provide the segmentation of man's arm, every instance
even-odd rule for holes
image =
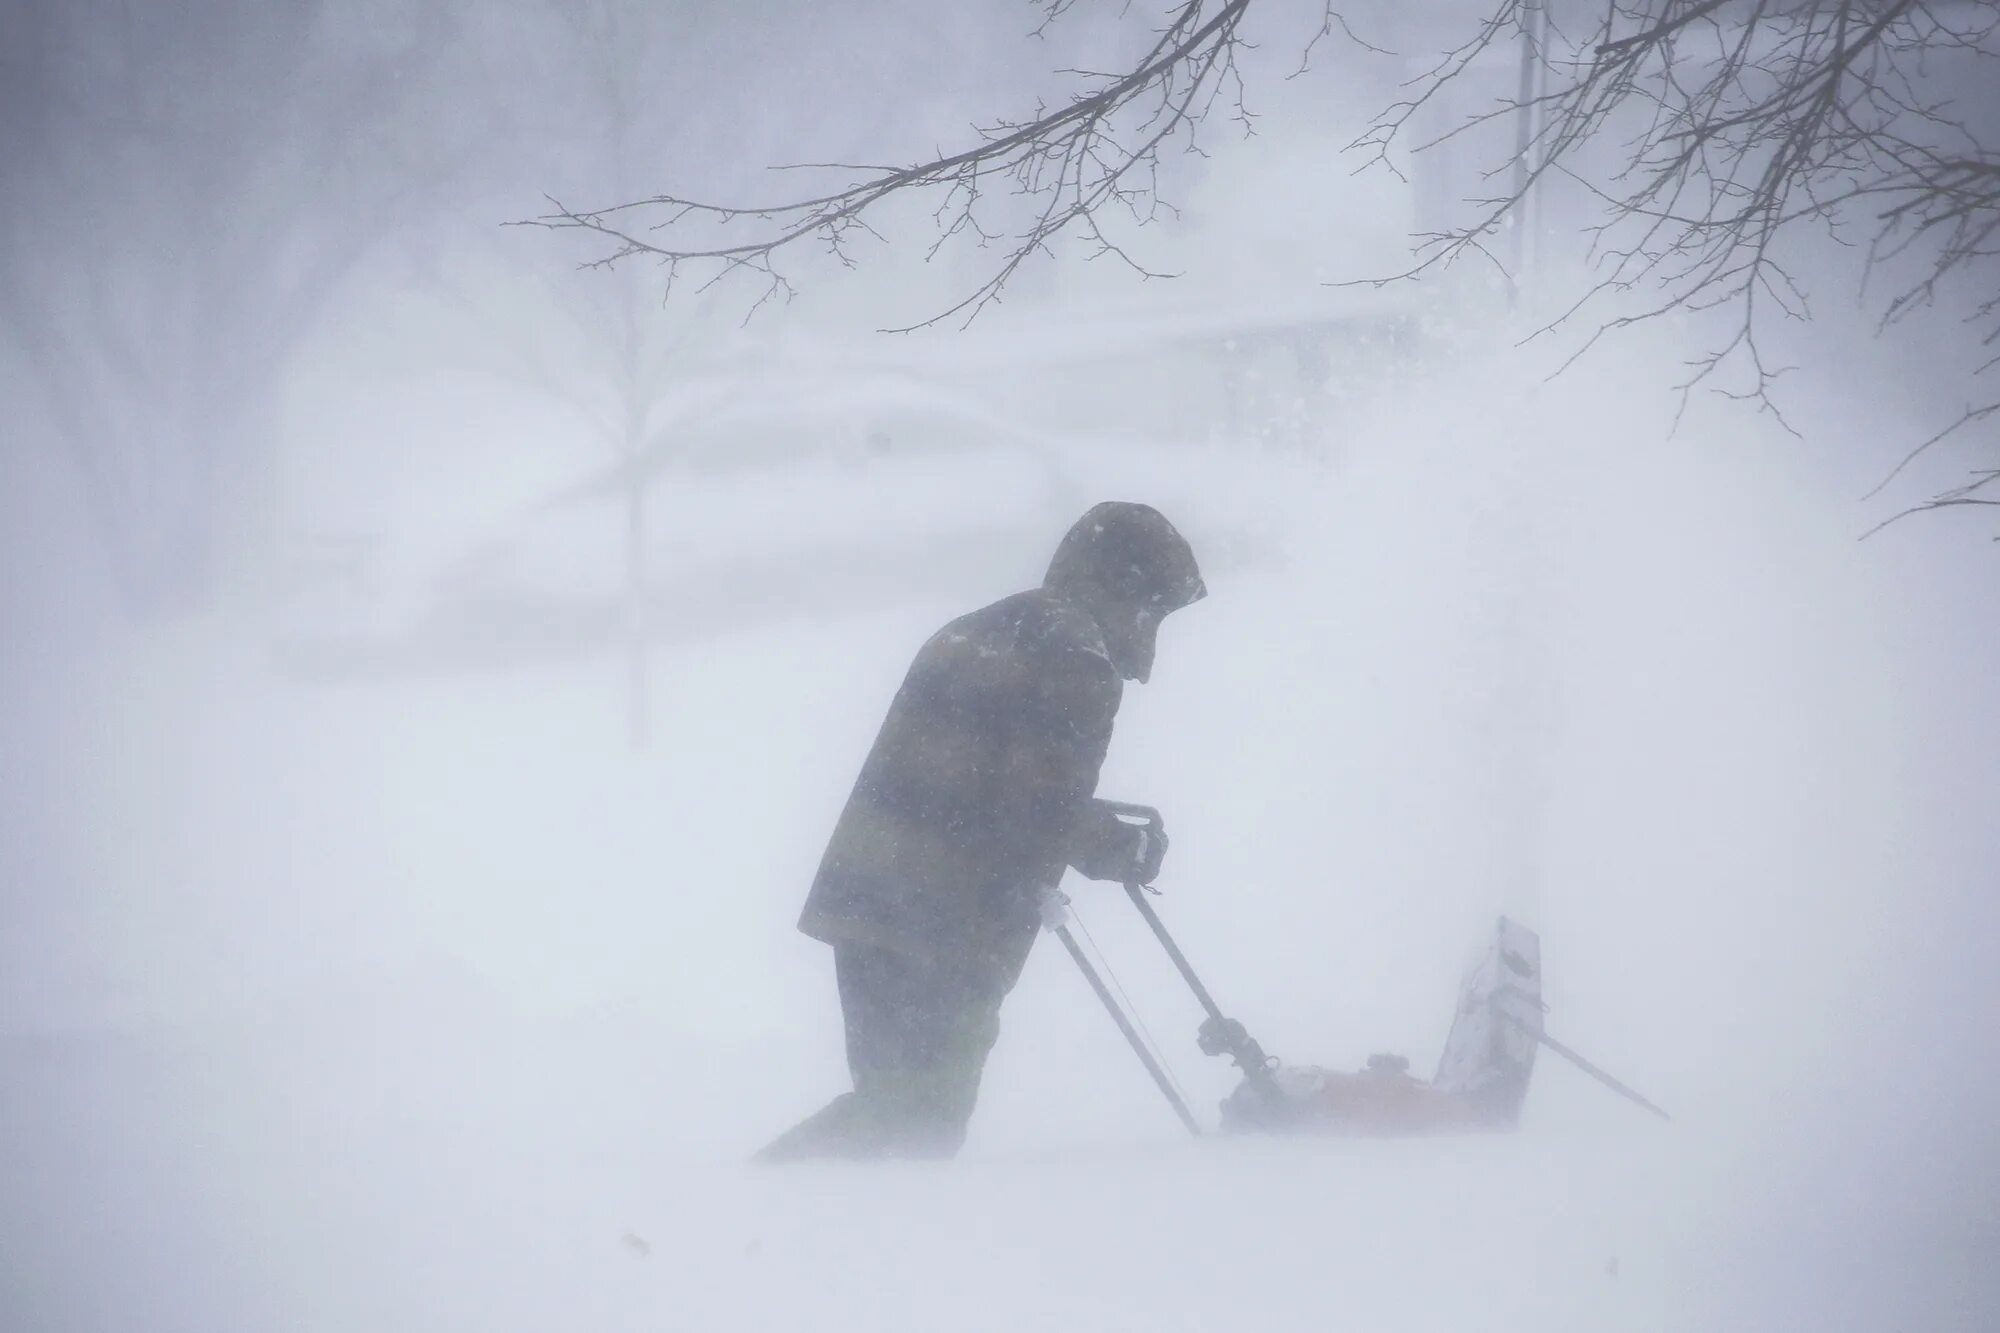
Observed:
[[[1008,842],[1023,849],[1053,852],[1061,863],[1074,863],[1073,842],[1080,837],[1093,848],[1106,839],[1091,801],[1108,748],[1123,685],[1106,657],[1079,646],[1053,647],[1018,697],[1016,715],[1009,720],[994,788],[1001,798],[1001,825]]]

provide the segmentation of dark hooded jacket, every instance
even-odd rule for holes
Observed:
[[[806,934],[826,941],[853,940],[933,958],[998,947],[999,938],[1036,922],[1041,887],[1055,884],[1071,857],[1071,833],[1090,822],[1088,808],[1107,749],[1123,687],[1094,620],[1046,587],[1015,595],[947,624],[920,651],[894,701],[828,846],[799,925]]]
[[[1108,878],[1133,831],[1091,804],[1122,693],[1120,654],[1099,621],[1130,600],[1162,613],[1204,594],[1185,542],[1159,514],[1146,506],[1114,503],[1093,508],[1065,539],[1043,587],[1011,596],[949,623],[924,645],[905,678],[832,836],[800,920],[801,931],[820,940],[866,943],[933,960],[1003,952],[1038,925],[1041,891],[1057,883],[1068,864],[1095,878]],[[1128,585],[1137,566],[1162,569],[1164,580]],[[1152,658],[1148,634],[1143,667],[1123,672],[1142,677]]]

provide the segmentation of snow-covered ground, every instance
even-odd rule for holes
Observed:
[[[2000,1319],[1993,967],[2000,720],[1990,675],[1996,636],[1984,543],[1935,525],[1861,543],[1848,475],[1738,415],[1699,418],[1669,441],[1646,367],[1524,382],[1469,354],[1451,374],[1345,421],[1328,457],[1189,447],[1065,460],[1078,487],[1160,504],[1216,562],[1211,599],[1168,624],[1155,683],[1129,694],[1103,790],[1165,807],[1175,838],[1162,908],[1215,991],[1278,1054],[1345,1065],[1383,1048],[1435,1059],[1458,972],[1501,911],[1542,932],[1552,1031],[1668,1106],[1676,1121],[1654,1123],[1555,1061],[1543,1063],[1519,1135],[1426,1142],[1186,1141],[1059,950],[1038,949],[1012,1002],[968,1152],[957,1164],[755,1170],[744,1154],[843,1085],[827,954],[790,928],[825,834],[911,651],[945,617],[1034,581],[1071,511],[1009,496],[1010,523],[1041,527],[1028,550],[997,542],[957,586],[660,649],[654,748],[628,751],[613,660],[334,689],[274,679],[265,636],[232,618],[9,650],[0,904],[0,1326],[8,1330],[1237,1330],[1986,1329]],[[1193,1049],[1194,1006],[1115,896],[1077,885],[1083,916],[1201,1103],[1229,1086]],[[978,461],[912,513],[885,499],[870,525],[917,544],[993,508]]]

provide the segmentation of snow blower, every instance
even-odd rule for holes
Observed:
[[[1231,1131],[1396,1135],[1511,1128],[1516,1124],[1539,1048],[1545,1047],[1626,1099],[1665,1119],[1667,1112],[1544,1032],[1539,940],[1532,930],[1502,917],[1492,945],[1461,985],[1457,1009],[1436,1073],[1428,1082],[1410,1075],[1406,1058],[1389,1054],[1372,1055],[1359,1072],[1289,1064],[1268,1055],[1240,1023],[1224,1014],[1148,900],[1158,890],[1129,882],[1125,891],[1205,1011],[1196,1042],[1204,1055],[1227,1056],[1242,1072],[1243,1082],[1221,1103],[1222,1128]],[[1050,925],[1184,1125],[1197,1136],[1204,1132],[1163,1063],[1144,1040],[1063,920]],[[1156,830],[1163,824],[1158,811],[1146,806],[1106,802],[1121,819]]]

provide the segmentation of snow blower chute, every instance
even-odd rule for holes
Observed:
[[[1404,1057],[1378,1053],[1358,1072],[1289,1064],[1267,1055],[1241,1024],[1223,1013],[1148,900],[1157,890],[1133,882],[1123,887],[1206,1013],[1197,1038],[1203,1054],[1228,1056],[1243,1072],[1243,1081],[1221,1104],[1223,1129],[1235,1131],[1294,1131],[1363,1135],[1393,1135],[1512,1128],[1517,1120],[1539,1048],[1545,1047],[1617,1093],[1664,1119],[1668,1113],[1544,1032],[1539,941],[1533,930],[1501,917],[1492,946],[1461,984],[1457,1010],[1435,1075],[1427,1082],[1410,1075]],[[1063,920],[1050,924],[1177,1115],[1193,1134],[1203,1131],[1167,1071],[1139,1034]],[[1151,807],[1107,802],[1119,817],[1143,826],[1160,828],[1161,816]]]

